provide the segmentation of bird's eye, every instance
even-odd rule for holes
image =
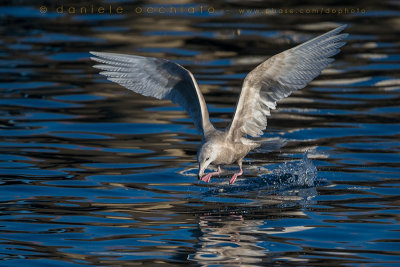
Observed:
[[[211,158],[207,157],[206,160],[207,161]]]

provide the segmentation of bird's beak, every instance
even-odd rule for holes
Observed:
[[[201,169],[200,167],[198,175],[198,179],[201,180],[201,179],[204,174],[204,169]]]
[[[199,168],[198,179],[201,180],[201,179],[204,175],[204,172],[206,168],[203,166],[202,167],[199,163]]]

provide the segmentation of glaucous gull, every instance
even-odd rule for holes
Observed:
[[[94,55],[91,59],[99,63],[95,68],[102,70],[100,74],[106,76],[108,80],[119,84],[139,94],[160,99],[168,99],[184,108],[192,118],[196,127],[202,136],[202,144],[198,153],[199,172],[198,178],[208,183],[211,177],[221,173],[220,165],[238,163],[240,170],[232,176],[229,183],[233,184],[238,176],[242,175],[242,160],[251,150],[260,146],[262,142],[254,138],[262,135],[267,125],[267,118],[270,114],[270,109],[275,109],[278,101],[288,96],[294,91],[303,88],[321,73],[333,60],[333,56],[340,52],[340,48],[345,44],[344,40],[348,34],[339,34],[347,25],[343,25],[326,33],[297,46],[282,52],[270,58],[259,65],[249,73],[244,80],[241,92],[231,124],[224,130],[217,130],[210,121],[206,103],[199,87],[192,73],[180,65],[164,59],[131,55],[100,52],[89,52]],[[218,165],[218,171],[203,175],[210,164]]]

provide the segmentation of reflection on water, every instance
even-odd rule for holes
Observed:
[[[13,2],[14,6],[0,6],[1,33],[0,48],[0,150],[0,210],[0,258],[4,266],[51,265],[72,266],[177,265],[182,263],[195,266],[336,265],[354,265],[395,266],[400,262],[399,239],[396,235],[399,230],[399,79],[399,46],[396,36],[400,28],[398,4],[392,1],[373,3],[359,1],[351,7],[367,8],[366,14],[328,15],[240,15],[223,11],[241,8],[263,8],[264,4],[227,1],[213,4],[216,14],[138,15],[60,15],[54,11],[57,6],[48,6],[49,12],[41,14],[36,3]],[[141,97],[105,80],[92,68],[88,50],[107,51],[169,58],[185,66],[194,73],[206,98],[214,124],[219,128],[226,127],[232,116],[243,79],[248,71],[268,57],[342,24],[348,23],[349,41],[334,63],[306,88],[279,103],[278,108],[269,119],[266,137],[287,139],[285,146],[273,154],[260,149],[249,154],[244,165],[244,176],[232,186],[227,185],[229,177],[237,167],[226,166],[223,173],[210,184],[198,182],[196,176],[196,153],[201,140],[189,119],[182,109],[168,102]],[[139,3],[112,2],[132,10]],[[349,6],[348,2],[335,2],[337,6]],[[279,1],[270,6],[284,6]],[[310,8],[322,6],[310,3]]]
[[[282,227],[274,226],[269,227],[265,224],[265,220],[255,219],[252,220],[244,219],[242,215],[229,214],[223,217],[204,216],[200,218],[199,224],[201,232],[199,240],[199,247],[194,254],[190,255],[189,259],[197,262],[203,265],[214,264],[225,264],[242,266],[245,265],[262,265],[268,263],[272,263],[273,259],[282,261],[287,260],[302,261],[282,254],[274,252],[274,245],[270,244],[261,246],[269,241],[273,243],[275,238],[279,240],[279,237],[275,237],[276,234],[294,233],[302,231],[306,231],[315,228],[304,226],[292,226]],[[306,216],[301,212],[293,212],[290,216]]]
[[[283,254],[274,252],[274,244],[265,245],[277,235],[309,230],[316,227],[302,225],[294,226],[274,224],[270,220],[277,215],[281,219],[287,216],[301,218],[308,217],[302,210],[315,203],[311,200],[317,195],[316,185],[320,182],[317,179],[317,170],[305,153],[303,159],[297,163],[288,162],[280,165],[272,175],[260,174],[258,179],[247,181],[238,186],[220,186],[216,189],[212,189],[203,194],[203,197],[222,197],[229,198],[235,195],[239,198],[251,196],[252,202],[246,203],[238,207],[232,206],[220,207],[198,215],[198,225],[201,233],[198,238],[198,247],[194,254],[189,255],[189,259],[202,265],[215,264],[222,264],[238,266],[271,263],[275,260],[290,260],[299,261]]]

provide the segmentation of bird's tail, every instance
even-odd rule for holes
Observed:
[[[271,152],[280,150],[287,142],[287,140],[283,138],[277,137],[273,137],[275,138],[263,138],[252,140],[259,144],[258,148],[261,149],[266,152]]]

